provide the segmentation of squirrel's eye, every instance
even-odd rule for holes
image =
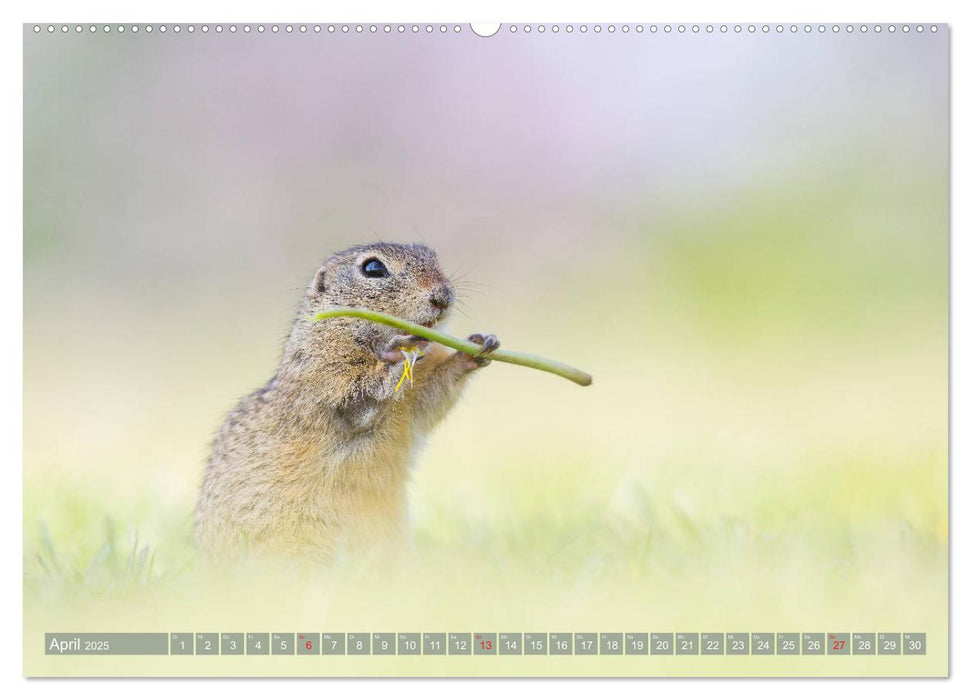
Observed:
[[[361,268],[364,275],[371,278],[379,278],[388,277],[389,273],[385,265],[379,260],[375,258],[370,258],[363,263]]]

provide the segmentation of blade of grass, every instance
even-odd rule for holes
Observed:
[[[413,335],[419,336],[461,352],[474,356],[482,352],[482,347],[468,340],[458,338],[399,318],[389,314],[362,309],[346,307],[336,307],[330,310],[318,313],[312,317],[313,322],[338,317],[355,317],[393,327]],[[587,373],[563,363],[534,355],[507,350],[500,348],[487,355],[492,360],[533,368],[560,376],[583,386],[589,386],[592,382],[592,377]]]

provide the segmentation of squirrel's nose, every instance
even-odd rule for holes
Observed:
[[[444,310],[450,307],[455,302],[455,295],[453,289],[449,286],[444,286],[436,289],[431,295],[429,299],[430,303],[437,309]]]

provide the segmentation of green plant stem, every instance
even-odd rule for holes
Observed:
[[[481,346],[468,340],[458,338],[399,318],[391,315],[364,309],[345,307],[336,307],[330,310],[318,313],[312,317],[313,322],[338,317],[354,317],[393,327],[413,335],[419,336],[461,352],[474,356],[481,352]],[[592,382],[591,375],[568,365],[534,355],[507,350],[500,348],[487,355],[492,360],[528,367],[555,374],[570,380],[582,386],[589,386]]]

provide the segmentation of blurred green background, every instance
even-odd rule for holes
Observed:
[[[335,674],[942,674],[947,669],[948,103],[946,30],[934,35],[693,36],[501,34],[483,39],[460,34],[321,35],[35,35],[25,29],[24,434],[25,669],[28,673]],[[238,399],[270,377],[302,290],[323,258],[345,246],[380,238],[431,244],[459,285],[461,306],[449,330],[497,332],[506,347],[563,359],[595,375],[589,390],[523,368],[494,364],[479,375],[459,407],[431,437],[410,486],[414,546],[396,557],[317,571],[291,566],[214,573],[198,566],[190,516],[213,432]],[[652,659],[648,665],[629,658],[345,659],[301,665],[289,660],[48,658],[39,653],[43,631],[177,631],[927,631],[927,657]]]

